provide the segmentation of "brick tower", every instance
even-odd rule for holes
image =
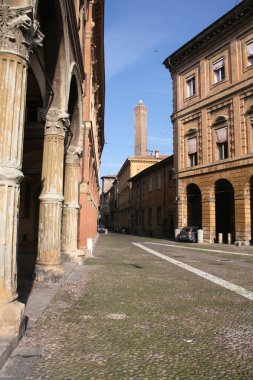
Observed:
[[[145,107],[143,103],[140,99],[138,103],[138,104],[134,109],[134,116],[135,138],[135,156],[146,156],[147,154],[147,107]]]

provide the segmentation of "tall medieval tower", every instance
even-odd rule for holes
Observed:
[[[147,107],[145,107],[143,103],[140,99],[138,103],[138,104],[134,109],[134,116],[135,138],[135,156],[143,156],[147,155]]]

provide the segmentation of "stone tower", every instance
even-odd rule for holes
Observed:
[[[143,103],[140,99],[138,103],[138,104],[134,109],[134,116],[135,138],[135,156],[143,156],[147,155],[147,107],[145,107]]]

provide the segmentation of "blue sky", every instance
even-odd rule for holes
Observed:
[[[214,0],[210,1],[196,0],[183,0],[179,1],[165,0],[105,0],[105,64],[106,86],[105,121],[105,144],[102,156],[101,171],[101,176],[109,174],[117,174],[126,158],[134,155],[134,108],[141,99],[148,108],[148,150],[159,149],[161,154],[173,154],[171,117],[172,109],[172,84],[169,72],[162,63],[168,56],[193,37],[236,5],[240,1],[232,0]]]

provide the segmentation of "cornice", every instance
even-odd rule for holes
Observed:
[[[214,40],[216,40],[218,36],[224,33],[228,33],[235,28],[236,25],[245,20],[245,17],[249,18],[252,13],[253,9],[253,5],[252,0],[244,0],[223,16],[209,26],[180,48],[165,59],[163,63],[167,69],[169,69],[172,74],[177,66],[179,64],[183,61],[190,55],[192,55],[210,43]]]

